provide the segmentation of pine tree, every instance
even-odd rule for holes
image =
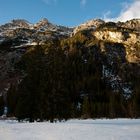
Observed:
[[[0,116],[3,114],[4,102],[3,96],[0,96]]]
[[[85,118],[85,119],[90,117],[90,104],[88,98],[89,97],[84,97],[82,109],[82,117]]]
[[[7,102],[8,112],[8,116],[14,116],[15,115],[15,111],[17,103],[17,88],[15,84],[11,84],[11,85],[7,93]]]

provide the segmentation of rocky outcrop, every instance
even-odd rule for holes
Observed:
[[[90,20],[76,27],[75,28],[73,32],[73,36],[74,35],[78,32],[84,30],[91,29],[95,29],[101,25],[105,23],[104,21],[100,19],[95,19],[97,20]]]
[[[136,31],[140,31],[140,19],[132,19],[134,20],[130,20],[125,22],[118,22],[117,25],[121,27],[126,28],[132,29]]]
[[[97,31],[93,32],[93,35],[99,40],[101,40],[107,42],[117,43],[121,43],[125,46],[126,52],[126,57],[129,63],[130,62],[140,62],[140,57],[139,53],[140,45],[140,35],[139,33],[131,32],[133,33],[129,32],[113,31],[105,30],[107,31],[101,30],[99,31]]]
[[[5,24],[0,26],[0,30],[1,32],[5,30],[11,30],[9,29],[13,30],[11,29],[22,28],[30,28],[31,24],[27,21],[23,19],[15,19],[17,20],[13,20],[9,23],[7,23]]]

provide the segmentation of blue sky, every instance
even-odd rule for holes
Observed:
[[[136,9],[133,7],[134,3],[138,10],[139,11],[135,11],[136,13],[136,17],[138,16],[139,17],[140,0],[0,0],[0,24],[3,24],[10,21],[10,20],[19,18],[21,19],[25,19],[32,23],[34,23],[38,21],[43,18],[47,18],[50,21],[56,24],[64,25],[69,26],[74,26],[84,22],[90,19],[97,18],[113,19],[113,20],[118,18],[120,17],[126,12],[129,14],[126,15],[131,15],[127,11],[131,9],[132,12],[131,7]],[[132,18],[134,16],[133,15],[134,11],[132,14]]]

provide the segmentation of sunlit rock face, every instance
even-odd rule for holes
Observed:
[[[118,43],[123,43],[127,45],[128,43],[128,45],[137,43],[137,41],[138,43],[140,38],[139,34],[133,33],[124,32],[116,31],[104,31],[100,30],[102,31],[95,31],[93,34],[94,36],[100,40],[108,41]]]
[[[140,57],[139,51],[140,47],[140,35],[138,33],[134,33],[124,32],[126,33],[115,31],[97,31],[93,33],[94,36],[100,40],[107,42],[117,43],[121,43],[125,46],[126,52],[126,59],[130,62],[140,62],[139,56]]]
[[[118,22],[118,24],[117,22],[118,26],[125,28],[133,29],[137,31],[140,31],[140,19],[134,19],[124,22]]]
[[[107,31],[106,31],[97,31],[93,33],[94,36],[100,40],[109,41],[111,42],[122,43],[124,39],[124,35],[123,37],[122,32]]]
[[[77,32],[88,29],[95,29],[106,22],[102,21],[104,20],[98,19],[93,20],[95,19],[91,20],[90,20],[76,27],[75,28],[73,32],[73,34],[74,36]]]

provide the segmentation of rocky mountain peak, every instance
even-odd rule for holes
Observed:
[[[20,27],[26,27],[27,25],[27,28],[30,24],[31,25],[27,20],[21,19],[14,19],[14,21],[13,19],[11,23]]]
[[[42,18],[40,21],[40,22],[49,23],[49,20],[46,18]]]
[[[98,27],[104,23],[105,23],[103,20],[99,19],[93,19],[91,20],[90,20],[78,26],[74,29],[73,34],[75,34],[80,31],[82,30],[89,29],[94,29]]]
[[[10,22],[0,26],[0,31],[12,29],[21,28],[30,28],[31,24],[27,21],[23,19],[15,19]]]
[[[84,25],[91,25],[92,26],[93,25],[97,27],[98,26],[106,22],[102,21],[104,20],[98,19],[93,19],[91,20],[90,20],[83,24]]]
[[[34,25],[35,28],[38,29],[44,30],[49,28],[55,25],[51,24],[53,23],[50,23],[48,19],[44,18],[42,19],[38,22],[35,24]]]
[[[139,31],[140,31],[140,19],[131,19],[133,20],[129,20],[125,22],[118,22],[117,24],[122,27],[127,28],[133,29]]]
[[[34,25],[38,26],[42,26],[46,25],[51,24],[48,19],[44,18],[42,19]]]

